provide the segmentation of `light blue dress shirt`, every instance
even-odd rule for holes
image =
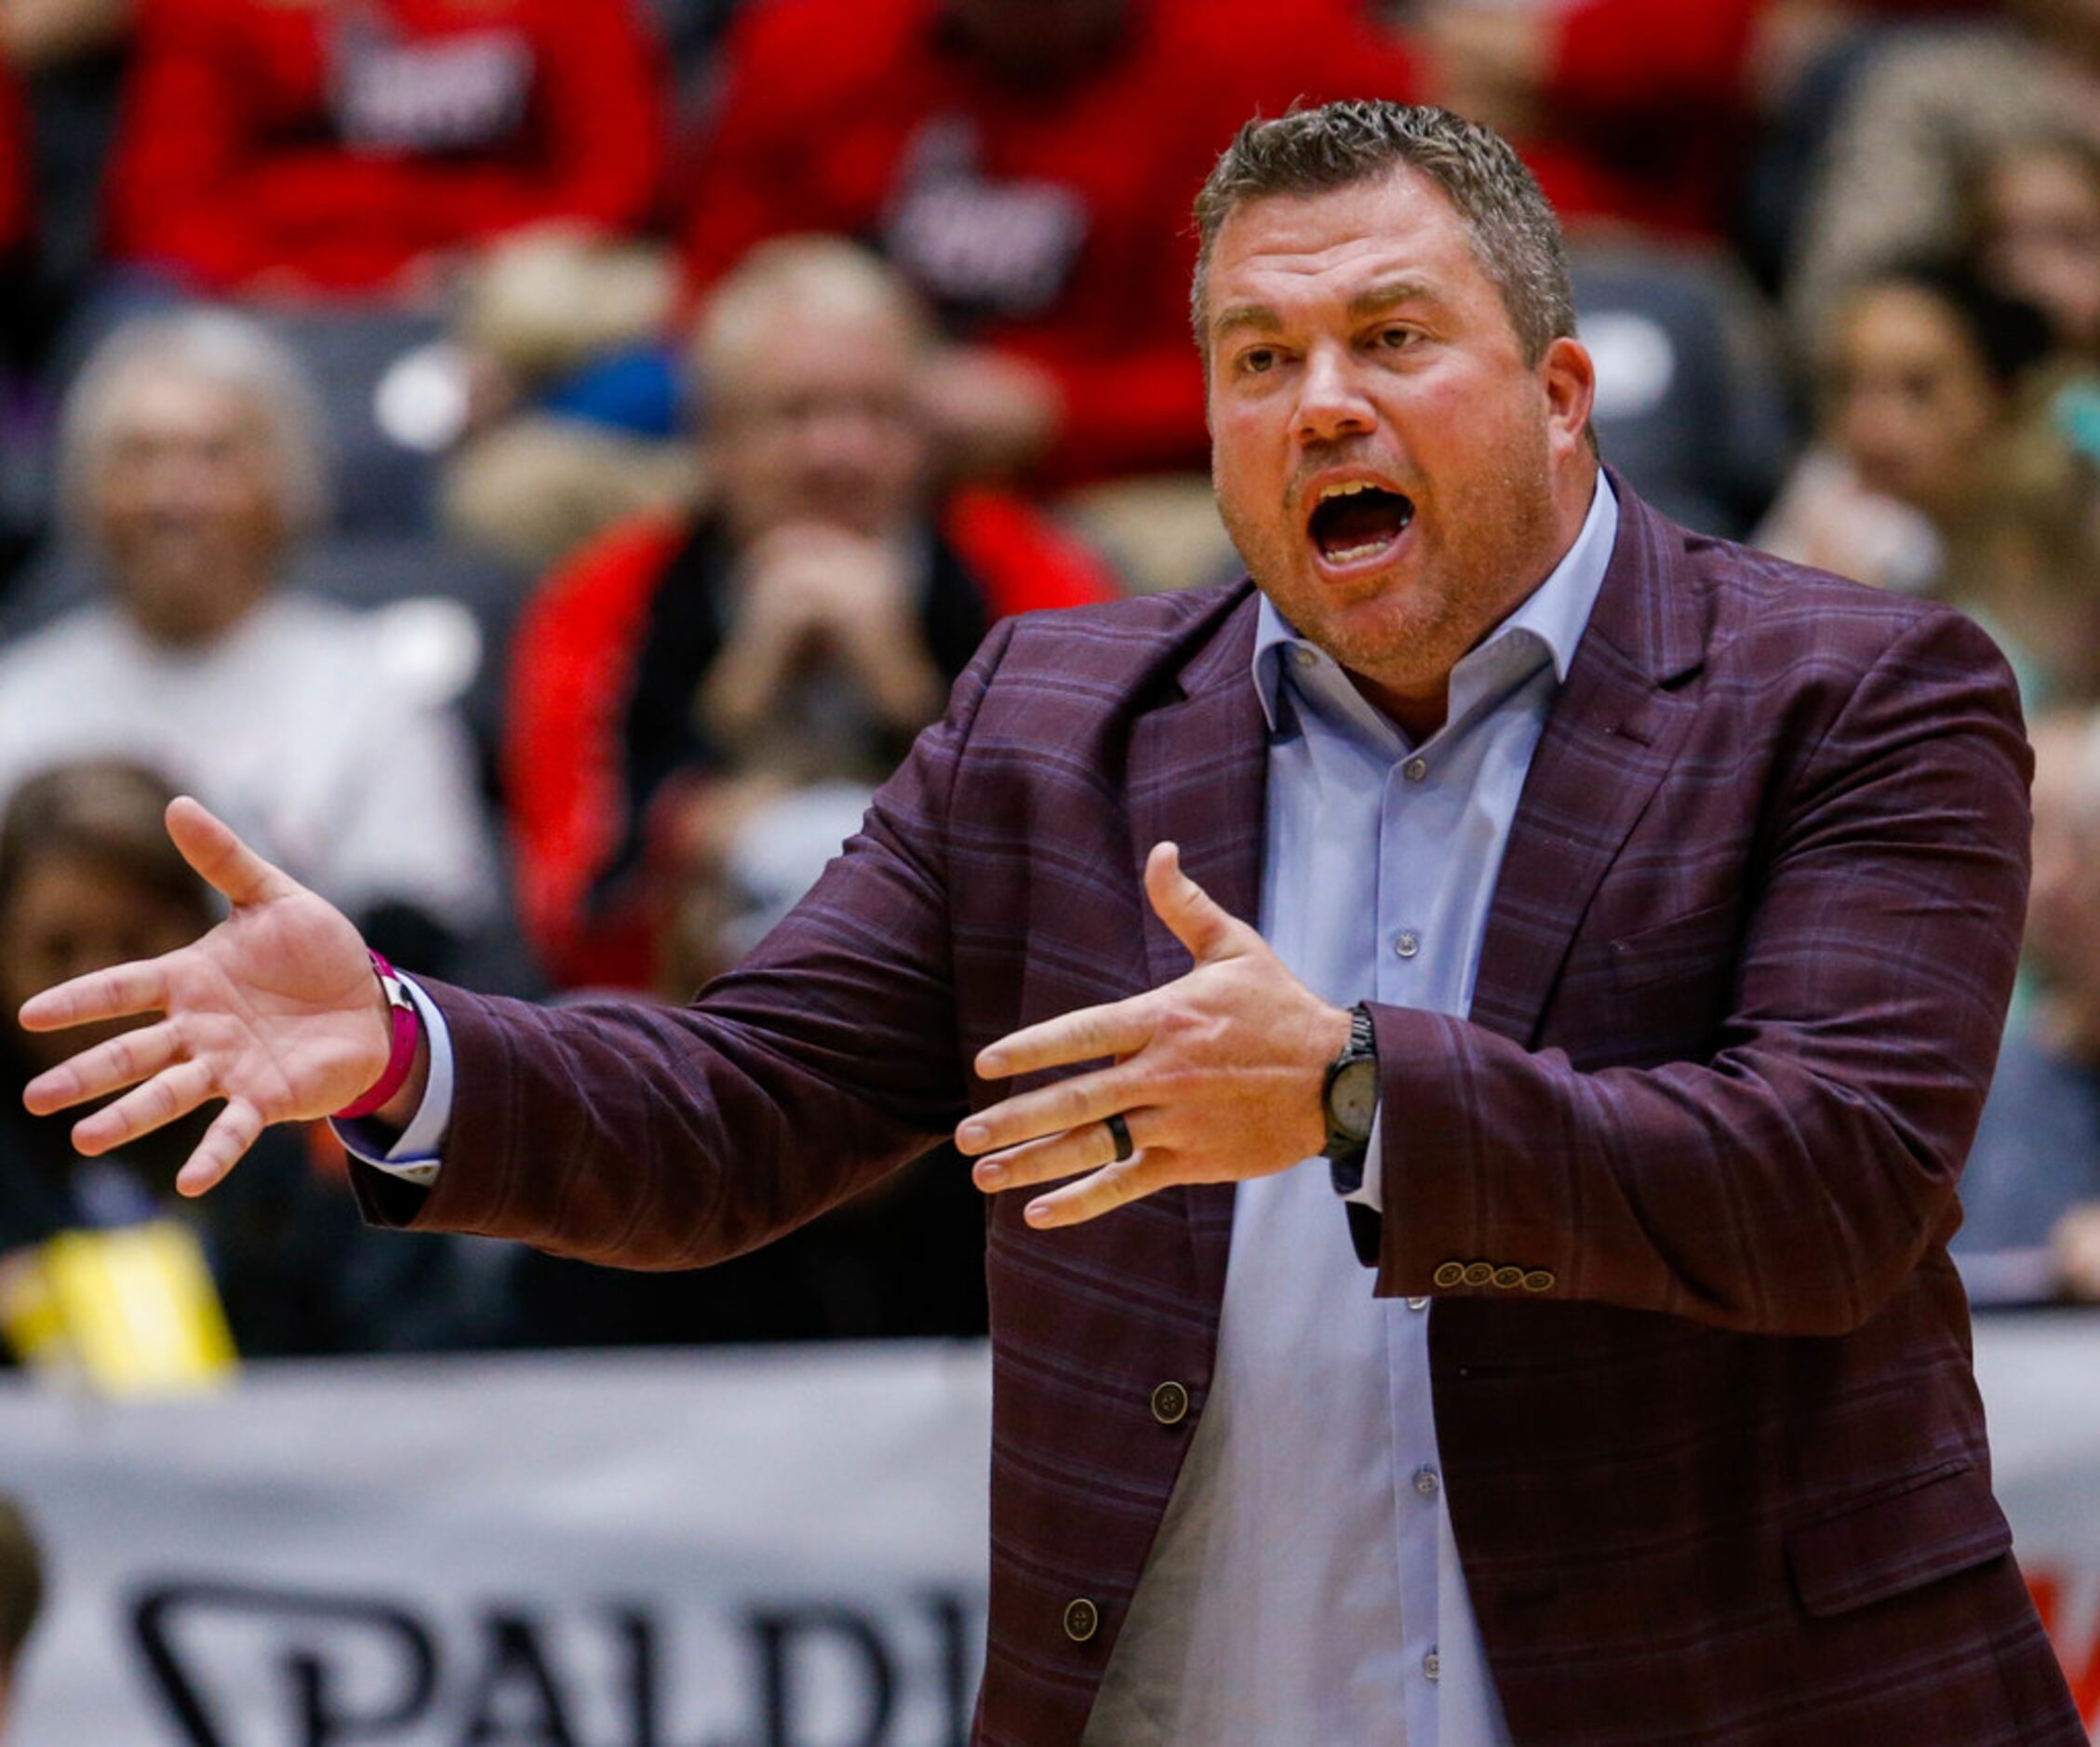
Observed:
[[[1509,1740],[1478,1635],[1443,1495],[1426,1354],[1430,1300],[1373,1299],[1322,1158],[1238,1186],[1212,1389],[1086,1732],[1098,1747],[1372,1744],[1382,1747],[1495,1747]],[[1340,667],[1262,601],[1252,674],[1271,729],[1260,931],[1300,980],[1337,1006],[1366,999],[1462,1016],[1469,1009],[1492,893],[1530,760],[1588,620],[1617,535],[1618,504],[1600,476],[1583,530],[1548,579],[1452,671],[1446,725],[1417,748],[1362,697]],[[389,1152],[369,1131],[345,1135],[358,1155],[420,1181],[434,1174],[450,1109],[451,1050],[441,1015],[410,983],[434,1048],[430,1091],[409,1129]],[[1371,1159],[1388,1124],[1406,1113],[1380,1110]],[[1378,1204],[1377,1170],[1353,1198]]]
[[[1478,1634],[1443,1494],[1426,1353],[1430,1300],[1378,1300],[1355,1254],[1324,1159],[1238,1185],[1214,1375],[1209,1398],[1085,1737],[1101,1747],[1371,1742],[1382,1747],[1491,1747],[1509,1739]],[[1463,1016],[1469,1007],[1493,888],[1532,752],[1593,607],[1617,532],[1618,504],[1601,477],[1582,533],[1546,581],[1452,670],[1447,724],[1417,748],[1360,695],[1332,658],[1298,636],[1264,599],[1252,669],[1271,730],[1260,928],[1286,966],[1335,1005],[1369,1000]],[[1380,1131],[1405,1121],[1405,1112],[1380,1110]]]

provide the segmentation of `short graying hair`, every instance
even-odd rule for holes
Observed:
[[[1405,167],[1435,182],[1465,223],[1475,257],[1500,293],[1529,365],[1537,365],[1553,340],[1575,333],[1575,313],[1559,221],[1531,172],[1501,135],[1440,108],[1365,100],[1339,101],[1246,123],[1214,167],[1194,205],[1199,251],[1192,287],[1192,316],[1199,347],[1209,350],[1205,328],[1208,267],[1216,238],[1231,214],[1251,202],[1277,196],[1307,196],[1357,186]]]
[[[854,241],[825,233],[791,233],[763,241],[745,254],[715,288],[691,330],[689,387],[704,407],[710,387],[755,352],[767,320],[787,308],[814,320],[845,321],[894,318],[914,353],[931,349],[935,332],[929,312],[910,284],[889,261]]]
[[[61,416],[59,449],[59,498],[65,521],[75,534],[91,530],[94,480],[133,385],[148,376],[169,375],[201,380],[237,393],[253,406],[267,428],[266,446],[276,473],[276,500],[286,529],[293,538],[312,531],[327,518],[329,499],[320,398],[309,373],[290,349],[255,319],[224,308],[200,306],[132,317],[114,328],[93,351],[67,393]]]

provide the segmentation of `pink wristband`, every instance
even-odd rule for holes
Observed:
[[[421,1033],[419,1014],[400,977],[388,961],[377,952],[369,952],[370,962],[389,1006],[392,1029],[391,1053],[381,1076],[364,1095],[332,1114],[332,1120],[353,1120],[368,1116],[386,1103],[402,1087],[413,1067]]]

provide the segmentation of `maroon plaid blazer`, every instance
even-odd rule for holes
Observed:
[[[1494,899],[1470,1022],[1391,1007],[1377,1010],[1385,1120],[1384,1244],[1367,1290],[1438,1297],[1428,1324],[1436,1414],[1457,1543],[1512,1734],[1520,1744],[2083,1743],[1992,1497],[1963,1297],[1944,1248],[2014,967],[2026,877],[2027,764],[2011,678],[1986,639],[1955,612],[1836,581],[1672,527],[1622,487],[1619,543],[1589,627],[1537,748]],[[1157,985],[1188,962],[1143,902],[1138,872],[1153,842],[1177,840],[1190,873],[1237,914],[1256,914],[1266,742],[1250,669],[1255,597],[1247,584],[1003,623],[819,887],[743,967],[680,1012],[609,1004],[550,1011],[437,988],[458,1053],[458,1087],[444,1170],[413,1223],[499,1234],[632,1267],[694,1266],[756,1245],[852,1193],[1010,1088],[972,1078],[972,1052],[1018,1025]],[[1232,1216],[1229,1187],[1170,1192],[1075,1230],[1031,1232],[1011,1194],[989,1211],[996,1373],[989,1640],[978,1739],[1037,1745],[1077,1739],[1207,1394]],[[1187,1391],[1185,1416],[1154,1411],[1164,1381]]]

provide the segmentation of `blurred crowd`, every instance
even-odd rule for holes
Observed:
[[[2030,964],[1968,1180],[1960,1260],[1980,1301],[2100,1297],[2100,0],[0,0],[0,1330],[19,1360],[73,1365],[52,1247],[148,1226],[181,1235],[240,1354],[980,1332],[982,1210],[962,1169],[940,1154],[771,1250],[702,1275],[635,1278],[454,1240],[366,1235],[328,1131],[274,1133],[225,1191],[194,1205],[170,1193],[184,1125],[121,1156],[82,1162],[15,1094],[52,1049],[11,1024],[31,989],[187,938],[214,910],[157,827],[171,793],[195,793],[415,972],[553,1000],[611,988],[677,1001],[735,960],[809,884],[996,618],[1213,580],[1234,567],[1207,488],[1201,373],[1187,330],[1191,196],[1239,121],[1356,94],[1447,103],[1517,140],[1567,221],[1604,456],[1649,500],[1701,530],[1963,608],[1992,631],[2017,672],[2040,753]]]

